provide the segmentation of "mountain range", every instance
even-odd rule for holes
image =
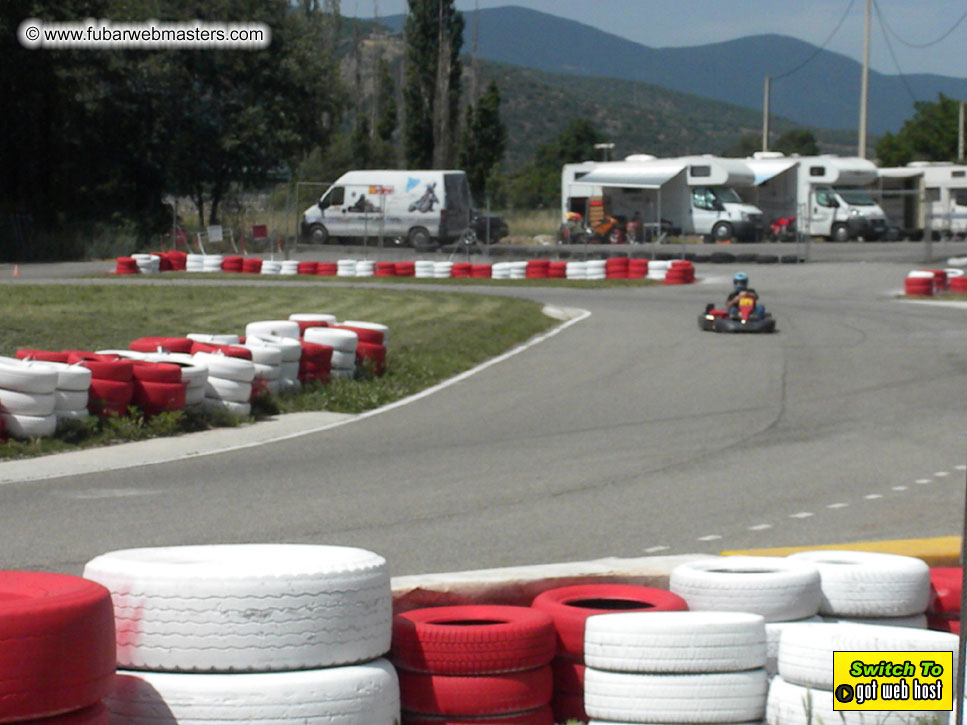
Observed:
[[[604,78],[643,82],[684,93],[762,111],[765,76],[774,78],[771,84],[770,113],[806,126],[833,129],[857,129],[862,65],[848,57],[784,35],[757,35],[724,42],[691,47],[657,48],[648,47],[575,21],[515,6],[465,12],[464,52],[468,52],[476,45],[476,57],[533,70],[591,78]],[[871,70],[869,76],[868,128],[871,135],[897,131],[914,113],[914,101],[936,101],[940,93],[952,98],[967,98],[967,79],[930,74],[888,75]],[[383,17],[378,21],[394,32],[402,32],[405,15]]]

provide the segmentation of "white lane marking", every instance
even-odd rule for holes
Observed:
[[[924,485],[932,483],[932,479],[925,479],[921,478],[923,479],[918,479],[914,482],[917,484]]]
[[[845,502],[838,502],[831,504],[827,505],[826,508],[831,509],[835,509],[844,508],[849,506],[849,504]]]
[[[967,464],[962,464],[955,466],[955,470],[960,471],[967,471]]]
[[[121,498],[160,495],[164,493],[160,490],[125,488],[92,488],[75,491],[52,491],[50,495],[66,498],[82,500],[95,499]]]
[[[907,488],[909,487],[900,485],[892,487],[893,492],[894,491],[905,491],[909,489]]]
[[[793,518],[802,519],[808,518],[814,516],[814,513],[810,512],[797,512],[797,513],[789,515],[789,518]]]
[[[661,546],[655,546],[644,549],[644,553],[650,554],[668,550],[671,547],[659,545]]]
[[[759,524],[748,527],[748,530],[753,531],[759,531],[768,530],[774,527],[770,524]]]
[[[696,541],[710,541],[721,540],[723,536],[717,535],[705,535],[707,536],[698,537]]]
[[[869,500],[874,500],[878,499],[883,498],[883,494],[877,494],[873,493],[875,494],[870,494],[864,495],[864,499]]]
[[[936,477],[945,477],[949,476],[949,472],[943,471],[939,471],[941,472],[935,472],[933,475]]]

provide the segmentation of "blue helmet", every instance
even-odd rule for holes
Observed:
[[[748,275],[743,272],[737,272],[733,277],[733,282],[735,289],[746,289],[748,286]]]

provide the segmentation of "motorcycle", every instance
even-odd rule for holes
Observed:
[[[560,228],[558,238],[558,244],[582,244],[586,243],[599,244],[622,244],[627,242],[625,231],[620,220],[614,217],[606,216],[592,226],[586,226],[578,215],[578,218],[569,218]]]

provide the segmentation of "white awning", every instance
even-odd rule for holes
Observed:
[[[575,180],[575,183],[600,186],[650,189],[658,189],[686,169],[686,163],[676,160],[658,161],[637,163],[629,162],[620,162],[612,164],[602,164],[587,174]]]
[[[751,168],[755,176],[754,185],[757,186],[768,181],[793,168],[798,165],[799,161],[797,158],[754,158],[744,160],[748,167]]]
[[[923,169],[914,167],[888,167],[878,169],[879,176],[885,178],[896,178],[900,179],[913,178],[923,175]]]

